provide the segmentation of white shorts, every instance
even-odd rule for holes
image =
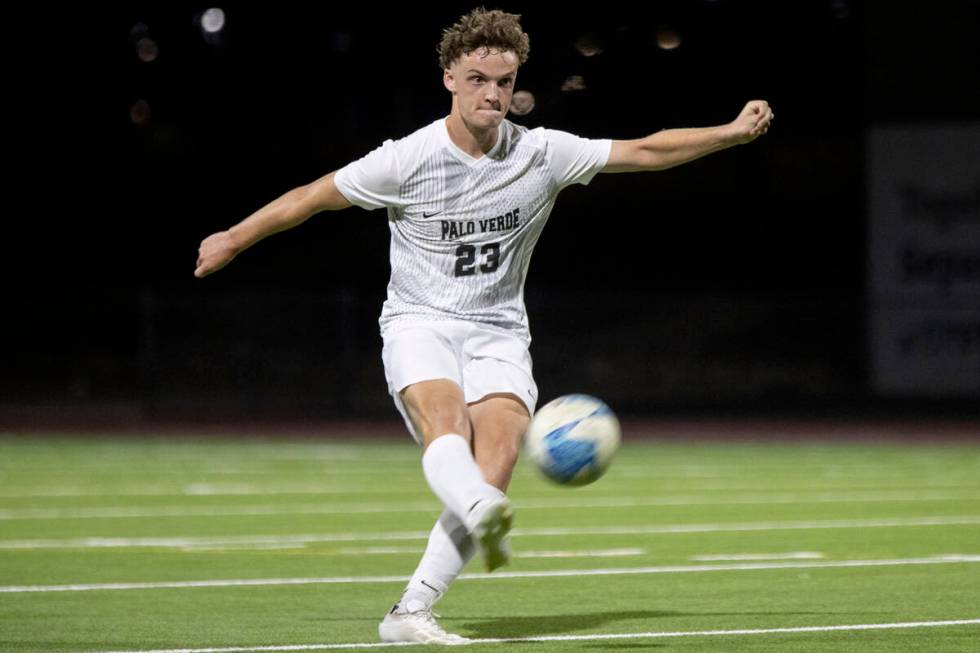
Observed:
[[[466,403],[473,403],[493,393],[512,393],[521,399],[530,414],[534,414],[538,393],[532,374],[532,362],[527,346],[523,340],[502,330],[471,322],[437,320],[397,323],[389,326],[382,332],[383,342],[382,358],[389,392],[415,441],[421,442],[402,402],[400,392],[410,385],[426,380],[447,379],[456,382],[463,391]]]

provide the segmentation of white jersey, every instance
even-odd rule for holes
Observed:
[[[565,132],[538,128],[530,130],[507,121],[501,122],[495,147],[478,160],[461,151],[450,139],[443,118],[397,141],[386,140],[381,147],[336,172],[336,187],[353,204],[366,209],[387,208],[391,235],[390,257],[391,277],[380,321],[382,332],[389,324],[416,319],[445,319],[474,321],[504,328],[530,342],[523,292],[531,254],[560,191],[572,183],[587,184],[608,161],[612,141],[584,139]]]

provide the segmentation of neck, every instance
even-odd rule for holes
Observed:
[[[452,142],[461,150],[474,158],[480,158],[494,147],[497,137],[497,126],[482,130],[466,123],[463,119],[454,103],[453,109],[446,121],[447,131]]]

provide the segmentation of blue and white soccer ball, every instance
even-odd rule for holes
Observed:
[[[621,430],[617,417],[604,402],[590,395],[574,394],[556,398],[539,409],[531,421],[525,437],[526,455],[546,477],[562,485],[577,486],[589,484],[603,475],[608,468],[620,444]]]

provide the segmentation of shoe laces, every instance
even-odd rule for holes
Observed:
[[[406,615],[414,620],[419,621],[427,627],[442,635],[449,635],[446,632],[436,620],[439,615],[435,614],[431,609],[423,609],[413,612],[406,613]]]

